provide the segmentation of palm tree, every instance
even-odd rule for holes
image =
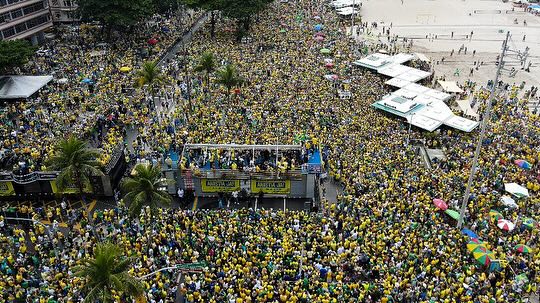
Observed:
[[[141,69],[137,72],[137,76],[136,83],[137,87],[143,87],[147,84],[150,89],[152,100],[154,102],[155,91],[157,87],[163,83],[164,78],[158,65],[157,61],[147,61],[143,63]]]
[[[100,153],[95,149],[88,148],[85,142],[71,135],[69,138],[61,140],[54,148],[53,155],[47,162],[50,169],[59,170],[60,174],[57,176],[56,183],[58,190],[63,191],[73,185],[75,186],[83,202],[84,202],[84,188],[92,188],[90,180],[90,176],[99,176],[103,174],[99,168],[99,164],[96,160]]]
[[[143,164],[139,164],[134,168],[134,172],[131,177],[124,178],[122,181],[121,187],[125,194],[123,199],[129,206],[129,212],[132,217],[138,217],[140,214],[143,207],[148,206],[150,207],[152,216],[157,208],[160,204],[167,206],[171,204],[172,199],[170,195],[163,189],[166,185],[161,176],[161,171],[160,166]]]
[[[85,283],[82,289],[86,296],[83,302],[97,302],[98,300],[103,303],[114,302],[113,296],[113,292],[117,292],[129,297],[137,297],[143,295],[143,285],[127,272],[133,266],[134,258],[123,256],[122,249],[118,246],[108,242],[98,243],[94,250],[94,257],[90,259],[83,259],[82,264],[75,269],[75,275],[85,279]]]
[[[209,86],[209,75],[214,71],[216,66],[215,59],[213,54],[209,52],[204,52],[201,56],[197,65],[194,70],[198,72],[206,71],[206,81]]]
[[[229,98],[230,94],[230,90],[234,87],[239,85],[243,83],[243,80],[239,75],[236,69],[232,64],[229,64],[225,66],[225,67],[218,71],[218,78],[216,82],[226,87],[227,91],[227,99]]]

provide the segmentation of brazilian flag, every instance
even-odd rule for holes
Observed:
[[[296,135],[293,141],[295,143],[305,142],[309,140],[309,136],[304,132],[305,133]]]

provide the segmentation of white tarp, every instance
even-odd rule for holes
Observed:
[[[412,68],[404,65],[398,64],[393,64],[389,66],[385,66],[379,69],[378,68],[378,73],[391,77],[396,77],[409,71],[413,69]],[[403,79],[406,80],[408,79]]]
[[[354,62],[353,63],[353,64],[358,65],[375,70],[389,63],[389,58],[391,57],[385,54],[378,53],[374,53],[361,59]]]
[[[516,183],[505,183],[505,190],[515,196],[519,198],[524,197],[529,197],[529,194],[528,189]]]
[[[355,8],[351,7],[353,6],[347,6],[349,7],[344,7],[336,10],[337,14],[345,16],[353,15],[351,14],[355,13],[353,14],[358,14],[359,12],[359,10]]]
[[[438,80],[438,83],[445,92],[452,93],[463,93],[463,90],[459,87],[455,81],[446,81]]]
[[[476,128],[479,124],[479,122],[478,122],[458,116],[455,115],[443,122],[446,125],[462,131],[469,132],[470,132]]]
[[[518,206],[515,201],[515,200],[508,196],[502,196],[501,199],[502,204],[511,208],[518,208]]]
[[[423,115],[419,114],[417,112],[411,115],[410,115],[406,118],[408,122],[409,123],[413,125],[431,132],[438,128],[442,123],[439,121],[435,120]]]
[[[477,118],[479,117],[475,110],[471,108],[469,100],[458,100],[456,101],[459,107],[463,112],[466,115],[471,116]]]
[[[401,88],[409,85],[411,82],[402,79],[396,78],[391,78],[391,79],[385,82],[385,84],[396,87]]]
[[[0,99],[23,99],[27,98],[39,90],[54,78],[51,76],[0,76]]]

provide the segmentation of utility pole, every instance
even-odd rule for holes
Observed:
[[[353,0],[352,4],[351,25],[351,37],[353,37],[354,31],[355,12],[355,0]]]
[[[477,144],[476,148],[466,189],[463,199],[460,212],[460,216],[458,219],[457,229],[461,229],[463,224],[465,211],[470,195],[471,188],[477,166],[483,140],[485,136],[486,129],[490,118],[493,99],[494,99],[499,77],[504,63],[504,57],[506,53],[507,49],[507,44],[510,36],[510,32],[507,32],[506,38],[503,43],[501,54],[499,58],[498,66],[493,84],[491,88],[490,94],[487,100],[487,106],[483,118],[481,122],[481,131],[479,135]]]

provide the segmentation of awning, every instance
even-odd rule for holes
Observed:
[[[51,76],[0,76],[0,99],[24,99],[29,97],[39,90],[54,78]]]
[[[459,107],[463,112],[466,115],[471,116],[477,118],[479,117],[477,113],[471,108],[469,100],[458,100],[456,101]]]
[[[442,87],[443,91],[451,93],[463,93],[463,90],[457,85],[455,81],[446,81],[438,80],[438,84]]]
[[[423,61],[428,62],[430,61],[428,57],[425,55],[421,53],[415,53],[416,57],[420,60]]]

